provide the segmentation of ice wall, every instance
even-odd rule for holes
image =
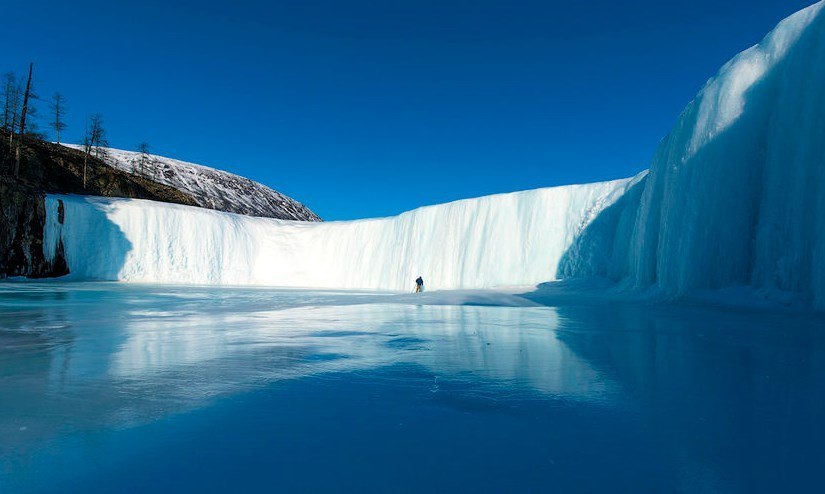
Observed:
[[[569,276],[607,275],[615,279],[628,279],[637,287],[657,286],[676,296],[698,289],[713,289],[737,285],[749,286],[774,297],[790,293],[810,296],[816,307],[825,308],[825,16],[822,1],[786,19],[759,44],[736,56],[711,79],[679,118],[676,126],[661,144],[653,160],[650,173],[632,220],[627,220],[627,211],[613,211],[616,219],[609,221],[614,237],[606,240],[602,229],[585,233],[576,245],[579,252],[565,257],[564,273]]]
[[[450,289],[535,284],[556,278],[559,261],[576,237],[606,208],[615,203],[634,184],[643,179],[642,175],[634,179],[543,189],[464,200],[442,205],[421,208],[396,217],[345,222],[309,223],[248,217],[204,209],[138,200],[72,196],[47,196],[46,256],[51,256],[60,238],[71,274],[77,278],[165,283],[263,285],[298,287],[410,290],[416,277],[422,275],[429,288]],[[65,207],[64,224],[55,221],[59,200]]]
[[[664,139],[654,157],[648,178],[597,216],[571,244],[559,263],[559,277],[605,276],[636,288],[655,287],[665,294],[678,296],[701,290],[742,286],[759,291],[768,298],[809,299],[817,309],[825,309],[825,15],[822,1],[786,19],[760,43],[736,56],[712,78],[683,112],[672,132]]]

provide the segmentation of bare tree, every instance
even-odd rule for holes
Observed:
[[[8,131],[8,144],[10,148],[13,143],[13,137],[16,130],[21,104],[22,83],[18,81],[16,76],[12,71],[5,75],[5,81],[3,87],[3,128]]]
[[[4,75],[3,92],[3,121],[2,126],[4,130],[10,130],[13,124],[13,110],[16,105],[16,101],[18,97],[16,77],[13,72],[9,72]]]
[[[137,151],[139,154],[137,161],[137,172],[141,175],[146,176],[145,169],[151,159],[149,153],[149,144],[145,141],[138,144]]]
[[[99,114],[93,114],[89,120],[89,134],[92,148],[93,148],[96,157],[101,157],[105,152],[102,148],[108,146],[108,142],[105,129],[103,126],[103,117]]]
[[[33,67],[33,63],[30,63],[27,82],[23,100],[19,126],[19,136],[16,148],[14,174],[15,178],[19,178],[19,173],[21,154],[21,150],[22,138],[25,133],[26,120],[31,90],[31,86]]]
[[[60,144],[60,134],[67,126],[64,120],[66,110],[65,105],[65,98],[61,93],[57,92],[51,98],[50,107],[52,118],[50,126],[54,131],[57,144]]]
[[[84,128],[84,134],[82,139],[81,144],[83,148],[84,156],[83,166],[82,181],[84,189],[86,188],[87,171],[88,159],[90,155],[92,147],[92,143],[91,134],[89,128],[89,123],[87,119]]]
[[[102,148],[108,145],[108,142],[103,124],[103,117],[99,114],[93,114],[88,119],[85,126],[84,136],[82,140],[82,144],[84,153],[83,176],[83,187],[86,188],[87,178],[88,160],[94,150],[95,157],[101,158],[103,152]]]

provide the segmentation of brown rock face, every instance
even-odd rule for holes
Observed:
[[[62,255],[62,245],[58,247],[58,252],[53,264],[46,261],[43,254],[43,233],[46,217],[44,203],[44,195],[30,189],[4,180],[0,184],[0,276],[25,276],[34,278],[60,276],[67,274],[68,270]]]
[[[57,254],[53,263],[47,262],[43,255],[43,233],[46,219],[45,208],[45,195],[51,193],[74,194],[137,198],[188,205],[198,205],[192,197],[172,187],[110,167],[101,160],[91,157],[87,159],[86,184],[83,183],[84,154],[76,150],[30,138],[24,138],[19,178],[12,177],[13,149],[8,147],[8,134],[0,129],[0,277],[13,276],[25,276],[34,278],[62,276],[69,273],[62,255],[62,245],[58,245]]]

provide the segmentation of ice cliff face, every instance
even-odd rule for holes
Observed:
[[[124,171],[144,176],[159,183],[171,186],[193,197],[201,207],[246,215],[292,220],[311,221],[320,221],[319,217],[304,205],[262,184],[234,174],[200,165],[154,155],[143,155],[139,153],[108,148],[104,148],[101,158],[109,165]],[[67,145],[79,150],[81,146]]]
[[[825,309],[825,15],[822,1],[786,19],[759,44],[738,55],[721,69],[690,103],[656,153],[648,175],[622,181],[539,190],[481,198],[421,209],[393,218],[322,224],[276,222],[140,201],[66,198],[66,224],[47,226],[46,252],[62,238],[69,267],[74,275],[102,279],[184,283],[225,283],[348,288],[409,289],[418,274],[436,288],[471,288],[531,284],[560,278],[599,276],[623,281],[623,287],[652,288],[677,296],[696,290],[745,286],[769,296],[807,298],[815,308]],[[48,198],[47,213],[53,219],[60,197]]]
[[[65,196],[49,196],[46,203],[48,219],[43,244],[48,258],[61,240],[70,273],[79,278],[169,283],[263,285],[295,287],[350,288],[411,290],[415,278],[421,274],[429,286],[441,289],[533,284],[556,278],[558,262],[572,241],[605,209],[623,196],[638,179],[544,189],[465,200],[442,205],[421,208],[396,217],[345,222],[294,222],[242,216],[203,209],[140,200]],[[65,222],[59,223],[57,212],[62,202]]]
[[[577,248],[600,260],[597,266],[586,256],[568,258],[564,271],[567,276],[607,275],[615,279],[628,279],[638,288],[654,285],[675,296],[699,289],[714,289],[736,285],[749,286],[770,295],[801,294],[811,297],[815,306],[825,309],[825,15],[822,1],[786,19],[759,44],[738,55],[720,70],[683,112],[676,126],[658,148],[645,187],[626,199],[621,211],[613,211],[614,220],[600,222],[577,241]]]

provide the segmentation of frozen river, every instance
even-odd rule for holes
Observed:
[[[172,491],[281,492],[808,492],[822,489],[825,452],[825,323],[821,316],[685,306],[652,306],[597,302],[542,306],[523,297],[484,292],[429,294],[423,296],[228,288],[138,286],[98,283],[4,283],[0,285],[0,492],[168,492]]]

